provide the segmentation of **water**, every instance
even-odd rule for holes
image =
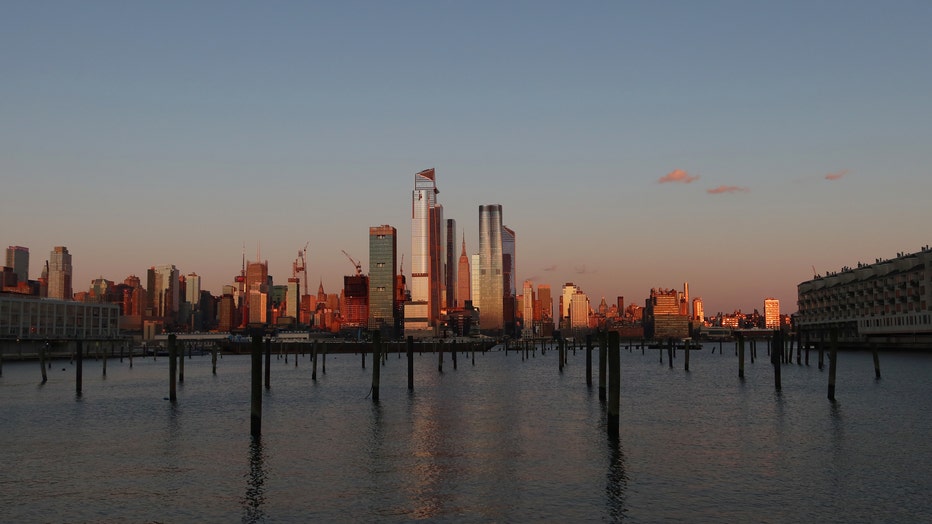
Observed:
[[[932,355],[882,354],[882,380],[876,381],[869,353],[840,354],[835,404],[826,399],[828,371],[794,364],[782,367],[783,393],[774,392],[772,368],[765,357],[746,365],[746,380],[738,381],[734,351],[692,351],[688,374],[679,355],[673,369],[659,362],[658,350],[622,352],[621,441],[613,446],[606,437],[604,410],[597,393],[597,355],[593,355],[594,389],[585,387],[585,351],[579,351],[559,374],[556,350],[524,361],[517,352],[477,354],[475,366],[461,353],[456,371],[447,353],[442,376],[434,354],[415,355],[415,393],[408,395],[405,360],[391,354],[381,372],[380,404],[368,398],[372,363],[361,369],[359,355],[329,355],[314,384],[309,360],[272,360],[272,389],[264,393],[263,436],[258,444],[249,438],[249,357],[225,356],[213,377],[209,355],[187,359],[175,406],[168,402],[167,358],[109,362],[105,379],[99,362],[85,360],[83,397],[75,398],[73,366],[67,361],[54,361],[47,384],[41,386],[38,362],[4,363],[0,386],[0,500],[4,522],[157,522],[453,521],[460,522],[591,521],[818,522],[932,522],[932,483],[927,472],[932,460]]]

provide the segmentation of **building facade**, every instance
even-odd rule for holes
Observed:
[[[6,252],[6,266],[12,269],[17,278],[18,282],[24,283],[28,282],[29,258],[29,252],[28,248],[20,246],[9,246]]]
[[[765,328],[770,329],[776,329],[780,328],[780,305],[779,300],[771,297],[765,299],[764,304]]]
[[[817,277],[798,284],[798,312],[795,318],[796,328],[804,338],[813,341],[827,341],[835,329],[841,342],[856,344],[875,344],[883,346],[928,348],[932,343],[932,249],[926,246],[920,252],[899,254],[896,258],[887,260],[878,259],[874,264],[858,264],[857,268],[844,268],[839,272]]]
[[[458,308],[464,308],[467,301],[471,301],[471,278],[469,258],[466,252],[465,235],[462,240],[462,250],[458,261],[457,278],[457,289],[454,306]]]
[[[56,246],[50,254],[48,270],[48,284],[47,297],[53,299],[72,300],[73,296],[73,288],[72,277],[73,273],[72,262],[72,257],[67,248],[63,246]]]
[[[442,226],[443,208],[437,201],[436,177],[434,169],[428,169],[415,174],[415,187],[412,193],[412,243],[411,280],[410,284],[411,298],[404,308],[405,330],[428,330],[434,328],[439,320],[442,291],[444,284],[442,267],[444,263],[442,256],[444,243],[442,238],[444,230]]]
[[[481,304],[480,313],[480,331],[489,334],[501,334],[505,328],[504,305],[505,292],[502,227],[502,206],[498,204],[479,205],[479,271]]]
[[[394,332],[395,326],[396,304],[398,279],[396,278],[395,269],[397,265],[397,232],[395,228],[389,225],[369,227],[369,303],[368,326],[370,330],[382,330],[383,339],[391,339],[401,334]]]

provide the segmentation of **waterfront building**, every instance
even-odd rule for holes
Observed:
[[[444,287],[442,251],[444,230],[441,226],[442,222],[443,208],[437,201],[438,190],[436,186],[435,170],[431,168],[415,174],[415,187],[412,193],[412,238],[411,299],[404,307],[405,330],[428,330],[436,326],[440,316],[441,291]]]
[[[504,275],[502,206],[498,204],[479,205],[479,244],[480,252],[479,263],[480,295],[482,299],[482,304],[480,310],[480,331],[487,334],[502,334],[505,327],[504,304],[506,295]]]
[[[765,328],[770,329],[778,329],[780,326],[780,304],[778,299],[770,297],[765,299],[764,303],[765,321]]]
[[[932,251],[927,245],[920,252],[899,254],[896,258],[887,260],[878,259],[872,264],[858,264],[857,268],[844,267],[841,271],[813,278],[798,285],[798,312],[796,316],[796,329],[807,339],[813,341],[828,341],[832,330],[836,330],[840,341],[849,344],[875,344],[888,346],[928,348],[932,342]]]
[[[389,225],[369,227],[369,295],[368,330],[382,330],[384,340],[394,338],[401,334],[395,332],[396,322],[396,300],[398,296],[398,280],[395,271],[397,260],[397,229]]]
[[[19,295],[0,294],[0,339],[17,340],[74,339],[118,339],[120,335],[119,326],[120,308],[119,304],[88,302],[31,297]]]
[[[6,267],[11,268],[13,273],[16,275],[18,283],[28,283],[29,257],[29,252],[28,248],[20,246],[8,246],[6,253]]]
[[[63,246],[56,246],[50,254],[48,270],[48,284],[47,297],[53,299],[72,300],[73,296],[72,281],[72,257],[67,248]]]
[[[466,301],[471,301],[471,279],[469,259],[466,253],[465,236],[463,236],[462,243],[462,248],[458,263],[457,278],[457,289],[454,306],[458,308],[464,308]]]

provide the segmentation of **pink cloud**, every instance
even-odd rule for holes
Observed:
[[[824,179],[830,181],[839,180],[847,174],[849,170],[845,169],[833,173],[829,173],[824,176]]]
[[[679,183],[690,183],[698,179],[700,176],[690,176],[685,170],[675,169],[658,180],[660,184],[670,182]]]
[[[708,194],[720,194],[742,192],[750,192],[750,189],[745,187],[731,186],[727,186],[723,185],[716,188],[706,190]]]

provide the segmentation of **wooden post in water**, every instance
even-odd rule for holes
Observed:
[[[565,339],[561,338],[559,341],[559,349],[558,353],[559,367],[559,372],[562,374],[564,365],[565,343]]]
[[[372,333],[373,370],[372,381],[372,400],[377,403],[379,400],[380,376],[380,361],[382,357],[381,350],[381,332],[377,330]]]
[[[262,404],[262,335],[258,333],[253,333],[251,345],[251,397],[250,426],[251,436],[254,438],[259,438],[261,434]]]
[[[134,368],[133,367],[133,364],[134,350],[131,346],[129,349],[129,357],[130,369]]]
[[[76,393],[79,398],[82,394],[83,384],[83,342],[79,339],[76,343],[75,357],[76,365]]]
[[[689,370],[690,348],[690,341],[686,341],[684,344],[684,370],[688,372]]]
[[[739,370],[738,375],[740,380],[744,380],[745,360],[745,348],[744,339],[743,335],[739,333],[737,337],[736,344],[737,349],[738,347],[738,352]]]
[[[107,366],[108,356],[106,350],[106,349],[103,350],[102,361],[102,376],[106,378],[107,370]],[[100,342],[98,342],[98,348],[101,347],[99,346]]]
[[[406,341],[407,351],[407,372],[408,390],[412,392],[414,388],[413,365],[413,349],[414,343],[413,336],[408,336]]]
[[[879,356],[877,348],[875,344],[872,344],[872,355],[874,364],[875,374],[875,378],[879,380],[881,377],[880,365],[879,360]]]
[[[451,356],[453,364],[453,369],[457,371],[457,349],[456,340],[454,339],[451,343]]]
[[[810,346],[808,334],[807,334],[805,338],[805,365],[809,367],[809,362]],[[800,336],[802,336],[801,333]]]
[[[270,389],[271,358],[271,337],[265,339],[265,358],[264,377],[265,389],[268,390]]]
[[[361,364],[363,369],[365,369],[365,360],[366,354],[365,347],[364,345],[360,348],[361,360]],[[357,347],[359,347],[359,343],[357,340]]]
[[[329,345],[325,343],[323,345],[322,343],[323,349],[322,361],[321,363],[322,369],[322,373],[326,375],[326,359],[328,351]]]
[[[177,352],[176,335],[172,334],[168,336],[169,364],[170,386],[169,398],[170,402],[175,403],[177,400],[177,394],[176,390],[177,386]]]
[[[438,371],[443,374],[443,350],[442,341],[438,344],[437,342],[433,342],[433,346],[438,355]],[[507,347],[507,341],[506,343],[506,349]]]
[[[603,331],[599,336],[599,401],[606,401],[606,378],[607,362],[608,340],[607,332]]]
[[[818,366],[819,370],[824,370],[824,342],[821,340],[817,343],[819,352],[819,357]]]
[[[755,363],[756,351],[756,341],[757,340],[753,339],[751,340],[751,344],[750,359],[752,364]]]
[[[772,341],[771,362],[774,368],[775,391],[781,391],[782,387],[781,366],[781,361],[783,354],[783,349],[784,341],[782,331],[778,329],[774,333]]]
[[[835,396],[836,376],[837,364],[838,328],[832,327],[830,333],[830,353],[828,395],[828,400],[835,401]]]
[[[607,419],[607,431],[610,438],[616,439],[619,437],[620,421],[620,346],[619,335],[617,331],[608,332],[608,341],[609,393]]]
[[[317,381],[317,357],[319,350],[319,341],[315,341],[312,347],[312,363],[313,361],[312,368],[312,381]]]
[[[217,357],[218,349],[216,343],[212,347],[211,352],[212,374],[216,376],[217,364]]]
[[[592,388],[592,338],[591,334],[586,334],[586,383],[588,388]]]
[[[471,353],[472,366],[475,366],[475,343],[470,343]]]
[[[668,340],[668,354],[669,368],[673,369],[674,346],[674,341],[671,336]]]
[[[45,342],[40,348],[39,352],[40,358],[40,366],[41,370],[42,384],[45,384],[47,381],[47,374],[45,362],[46,362],[46,353],[49,343]]]
[[[720,338],[719,341],[719,351],[720,355],[723,354],[723,339]],[[714,352],[714,347],[713,349],[713,354]]]
[[[796,345],[797,361],[797,365],[802,365],[802,351],[801,342],[802,342],[801,338],[798,333],[795,339]]]

